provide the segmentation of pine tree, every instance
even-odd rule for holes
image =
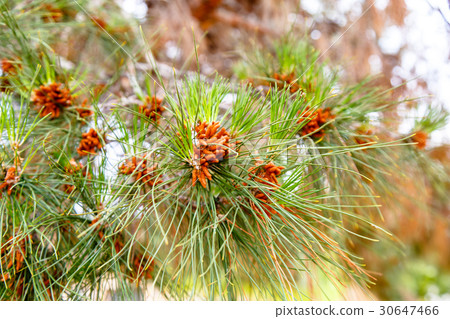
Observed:
[[[373,86],[370,79],[351,86],[339,80],[339,73],[320,60],[320,54],[307,42],[290,33],[269,47],[250,49],[233,68],[240,81],[200,72],[200,59],[196,59],[198,72],[176,71],[169,76],[163,75],[148,43],[132,22],[128,24],[113,5],[107,21],[86,11],[87,1],[74,4],[70,1],[39,1],[22,5],[17,1],[7,4],[1,2],[0,55],[2,59],[1,128],[2,132],[0,189],[1,257],[0,295],[2,300],[96,300],[111,298],[127,300],[145,298],[147,286],[152,285],[168,299],[246,300],[250,299],[281,300],[311,299],[306,286],[332,284],[338,290],[353,283],[365,290],[377,281],[360,255],[361,246],[371,250],[373,241],[393,246],[394,236],[382,229],[380,201],[390,203],[399,191],[388,176],[398,173],[400,159],[427,176],[436,177],[436,189],[444,190],[447,176],[440,167],[433,171],[421,150],[427,134],[444,123],[447,115],[442,111],[430,111],[409,136],[392,136],[386,123],[376,123],[370,116],[375,112],[387,112],[403,101],[391,100],[389,93]],[[88,56],[65,49],[61,37],[72,43],[85,43]]]

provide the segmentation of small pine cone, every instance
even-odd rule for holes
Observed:
[[[84,156],[88,154],[96,154],[96,150],[102,148],[102,147],[97,131],[95,131],[92,127],[87,133],[83,133],[82,136],[79,147],[78,146],[77,151],[80,156]]]
[[[3,246],[1,250],[1,256],[0,260],[2,268],[2,274],[0,274],[0,282],[7,282],[10,289],[14,283],[16,278],[16,274],[21,271],[25,263],[25,259],[27,255],[26,246],[27,242],[31,240],[29,236],[17,241],[11,236]]]
[[[417,143],[416,146],[419,149],[423,149],[426,147],[428,135],[426,132],[422,131],[417,131],[413,137],[411,138],[414,143]]]
[[[45,12],[42,17],[42,20],[47,23],[52,22],[59,22],[64,18],[64,14],[62,10],[51,5],[52,4],[47,4],[43,7],[45,11]]]
[[[325,132],[323,128],[321,130],[321,127],[335,117],[335,116],[331,114],[331,109],[322,109],[320,108],[314,111],[310,111],[308,107],[300,116],[300,118],[297,123],[302,124],[305,122],[307,123],[301,128],[300,133],[303,136],[311,134],[312,137],[316,138],[320,138],[324,136]]]
[[[144,104],[140,105],[138,111],[142,114],[156,122],[158,125],[160,121],[160,118],[165,109],[162,105],[162,99],[154,96],[152,97],[146,96]]]
[[[42,85],[37,89],[34,89],[31,100],[40,110],[40,116],[43,117],[51,113],[50,118],[58,118],[63,110],[67,107],[72,105],[73,98],[68,88],[61,88],[62,84],[60,83],[52,83],[46,86]]]
[[[11,195],[12,191],[12,187],[19,181],[20,177],[20,176],[17,175],[17,172],[16,167],[11,167],[7,169],[6,175],[2,184],[0,184],[0,190],[4,189],[5,187],[7,190],[7,194],[10,195]]]
[[[78,108],[76,108],[76,110],[81,118],[85,118],[89,117],[93,115],[93,112],[89,105],[87,105],[87,99],[85,99],[82,103],[80,107]]]
[[[143,278],[148,279],[152,279],[152,273],[154,269],[154,260],[152,260],[149,264],[149,257],[143,255],[139,253],[134,256],[132,266],[132,270],[130,274],[130,278],[137,280],[138,282]]]
[[[66,164],[65,171],[70,175],[71,175],[83,169],[83,165],[80,163],[82,162],[78,163],[74,160],[76,159],[71,158],[69,162],[67,166]]]
[[[205,189],[207,185],[207,180],[212,180],[212,176],[207,168],[213,164],[219,163],[229,156],[229,151],[232,147],[230,140],[230,134],[223,128],[219,130],[220,124],[219,122],[214,122],[210,123],[204,122],[198,124],[195,129],[196,133],[196,140],[193,146],[193,159],[192,163],[194,167],[192,174],[192,185],[196,185],[197,179]]]
[[[275,83],[273,82],[272,81],[271,86],[280,87],[284,89],[289,89],[291,93],[301,92],[303,93],[302,89],[298,83],[295,78],[295,74],[294,73],[290,73],[289,75],[274,73],[273,77],[276,81]]]
[[[64,194],[65,193],[69,195],[75,190],[75,186],[73,185],[68,184],[64,184],[63,187]]]
[[[15,74],[16,72],[16,66],[9,60],[5,58],[1,60],[1,68],[4,74]]]
[[[139,181],[151,187],[153,187],[163,182],[161,180],[154,176],[153,172],[156,170],[158,165],[156,163],[149,168],[145,153],[142,158],[138,160],[135,156],[131,160],[126,162],[119,167],[120,173],[127,175],[133,175],[136,181]]]
[[[250,205],[259,217],[263,219],[263,213],[265,213],[270,219],[273,215],[277,214],[276,210],[271,207],[271,200],[266,194],[280,187],[277,177],[281,175],[281,171],[285,168],[282,166],[276,166],[272,161],[264,165],[264,162],[260,160],[256,160],[255,166],[251,167],[248,171],[249,179],[269,187],[269,188],[266,187],[264,192],[257,189],[255,189],[252,191],[254,195],[259,201],[261,205],[257,205],[251,200]],[[259,206],[264,207],[261,210]]]
[[[373,141],[375,140],[371,137],[368,137],[373,135],[373,131],[369,129],[370,130],[365,130],[361,128],[357,129],[356,133],[360,135],[366,135],[363,137],[359,136],[355,137],[355,142],[361,145],[362,145],[375,142]]]
[[[97,27],[101,30],[106,30],[108,26],[105,20],[99,17],[91,17],[91,20],[94,24]]]

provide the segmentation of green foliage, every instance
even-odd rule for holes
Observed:
[[[391,235],[378,225],[379,197],[390,197],[395,190],[386,177],[396,169],[395,151],[411,148],[405,137],[391,138],[386,135],[386,128],[373,122],[372,115],[387,110],[398,102],[389,100],[387,92],[372,88],[367,81],[349,87],[338,82],[337,73],[320,61],[320,55],[311,45],[290,35],[276,43],[270,51],[256,50],[238,66],[240,78],[259,80],[263,90],[236,84],[219,76],[208,78],[199,73],[174,75],[174,79],[163,78],[154,64],[152,75],[136,72],[136,58],[127,52],[139,49],[140,44],[131,33],[126,47],[111,48],[104,32],[91,32],[87,39],[81,30],[88,29],[67,13],[61,21],[45,21],[45,1],[38,1],[21,9],[16,1],[11,5],[1,4],[0,55],[21,65],[3,77],[9,82],[1,96],[2,162],[0,212],[1,233],[0,298],[6,300],[83,300],[144,298],[149,282],[167,298],[224,300],[251,299],[289,300],[310,299],[305,284],[325,281],[323,288],[333,285],[337,291],[347,284],[359,285],[363,290],[375,282],[354,243],[371,249],[371,242],[391,242]],[[72,38],[91,43],[101,43],[106,64],[85,63],[81,55],[72,56],[73,67],[63,67],[63,57],[51,32],[41,39],[35,30],[52,29],[58,25],[68,26]],[[40,86],[61,82],[69,91],[74,103],[60,109],[62,115],[42,117],[41,109],[30,98]],[[150,97],[164,94],[164,112],[153,118],[144,114],[140,107]],[[50,1],[54,7],[92,18],[81,3],[77,6],[68,1]],[[124,21],[119,17],[106,26],[106,31],[111,34]],[[99,91],[94,89],[100,73],[107,74],[104,88]],[[83,98],[89,101],[93,115],[82,116]],[[289,83],[273,78],[275,74],[293,76]],[[121,88],[123,77],[131,80],[130,88]],[[33,17],[33,23],[26,24],[23,17]],[[201,154],[203,162],[198,163],[196,153]],[[208,128],[202,138],[201,126]],[[377,133],[369,131],[377,125]],[[89,147],[89,155],[81,151]]]

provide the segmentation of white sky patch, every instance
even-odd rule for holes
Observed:
[[[73,206],[73,210],[75,213],[76,214],[84,214],[85,212],[83,208],[79,203],[75,203]]]
[[[165,50],[166,56],[170,59],[174,60],[178,60],[181,56],[181,49],[175,45],[176,44],[172,41],[170,41],[165,44]]]
[[[125,12],[129,14],[135,18],[140,20],[144,20],[146,16],[148,9],[147,5],[145,4],[144,0],[119,0],[118,3]]]
[[[229,93],[225,95],[221,103],[227,104],[231,104],[235,102],[236,100],[237,95],[232,93]]]
[[[321,1],[302,1],[301,4],[302,8],[312,15],[317,15],[323,11],[324,7]]]
[[[320,31],[316,29],[317,30],[313,30],[311,33],[311,35],[310,35],[313,40],[317,40],[320,39],[321,35],[321,32]]]
[[[368,113],[367,116],[369,118],[371,125],[372,125],[376,126],[380,124],[380,113],[378,112],[370,112],[372,113]]]
[[[384,30],[382,35],[378,42],[379,45],[383,53],[393,55],[398,53],[404,43],[404,32],[397,26],[390,26]]]
[[[447,23],[438,11],[435,10],[431,7],[440,8],[445,16],[449,11],[447,1],[431,0],[429,2],[421,0],[409,0],[405,2],[410,12],[405,19],[404,35],[407,49],[402,52],[401,61],[401,66],[402,72],[397,72],[398,75],[402,75],[403,80],[408,80],[418,77],[426,81],[429,89],[433,95],[432,99],[435,105],[442,105],[450,112],[450,65],[449,61],[450,53],[450,35]],[[429,146],[436,146],[445,143],[450,143],[450,122],[447,126],[431,134]],[[417,88],[417,91],[413,91],[415,96],[423,96],[424,92],[417,87],[417,80],[407,84],[408,88]],[[411,121],[405,118],[405,124],[401,127],[403,131],[411,126]]]
[[[370,65],[371,71],[373,74],[377,74],[381,72],[382,70],[382,61],[380,57],[378,55],[374,54],[374,55],[369,56],[368,61]]]
[[[289,13],[287,18],[288,18],[289,23],[299,24],[304,21],[304,17],[302,15],[294,13]]]
[[[107,160],[104,171],[106,179],[113,179],[117,176],[119,164],[123,162],[125,155],[122,148],[119,143],[115,142],[111,142],[104,146],[104,151],[106,152],[106,156]],[[97,158],[101,162],[101,157]],[[101,163],[95,163],[99,165]]]
[[[390,0],[376,0],[374,6],[379,10],[385,10],[387,6],[388,5]]]

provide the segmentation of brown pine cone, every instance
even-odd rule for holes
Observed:
[[[254,188],[253,192],[254,196],[260,201],[260,205],[256,205],[253,201],[250,201],[250,205],[255,211],[260,218],[262,218],[262,213],[265,213],[269,218],[277,214],[276,210],[272,208],[271,204],[271,200],[266,194],[280,187],[277,177],[281,174],[281,171],[285,168],[282,166],[276,166],[272,161],[265,165],[263,161],[257,160],[254,167],[249,168],[248,173],[249,177],[248,179],[264,185],[269,187],[265,187],[264,192]],[[264,207],[261,210],[259,206]]]
[[[0,190],[2,190],[4,188],[8,189],[7,190],[7,194],[10,195],[11,195],[12,191],[12,187],[19,181],[20,177],[21,176],[15,175],[17,174],[16,169],[14,166],[7,169],[6,175],[2,184],[0,184]]]
[[[321,127],[335,117],[335,116],[331,114],[331,109],[322,109],[320,108],[314,111],[310,111],[308,107],[300,116],[300,118],[297,123],[302,124],[305,122],[307,123],[301,128],[300,133],[303,136],[311,134],[312,137],[316,138],[320,138],[324,136],[325,132],[323,128],[321,130]]]
[[[422,131],[417,131],[414,136],[411,137],[412,141],[416,143],[417,143],[416,146],[418,149],[423,149],[426,147],[428,135],[426,132]]]
[[[78,148],[77,147],[77,151],[80,156],[84,156],[88,154],[96,154],[96,150],[102,148],[102,147],[97,131],[95,131],[92,127],[87,133],[83,133],[82,135],[82,139]]]
[[[139,113],[140,113],[151,119],[157,123],[158,124],[159,124],[160,118],[165,109],[162,105],[161,106],[163,100],[154,96],[152,97],[146,96],[144,104],[140,105],[139,108]]]
[[[31,100],[40,110],[40,116],[43,117],[49,114],[51,114],[50,118],[58,118],[65,107],[71,106],[73,101],[69,88],[61,88],[62,84],[60,83],[52,83],[46,86],[42,85],[37,89],[34,89]]]
[[[193,146],[193,163],[194,169],[192,175],[192,185],[196,185],[197,179],[205,189],[207,185],[207,179],[212,181],[212,176],[208,170],[208,167],[213,164],[219,163],[229,155],[229,150],[233,147],[230,143],[230,134],[223,128],[219,130],[220,124],[219,122],[214,122],[210,123],[204,122],[198,124],[195,129],[196,133],[196,141]]]
[[[143,183],[152,187],[153,187],[163,182],[161,180],[154,176],[153,172],[157,169],[157,163],[156,163],[149,167],[146,157],[146,153],[141,158],[137,159],[135,155],[131,160],[126,162],[120,166],[120,170],[122,174],[129,175],[133,175],[136,181],[139,181]]]

